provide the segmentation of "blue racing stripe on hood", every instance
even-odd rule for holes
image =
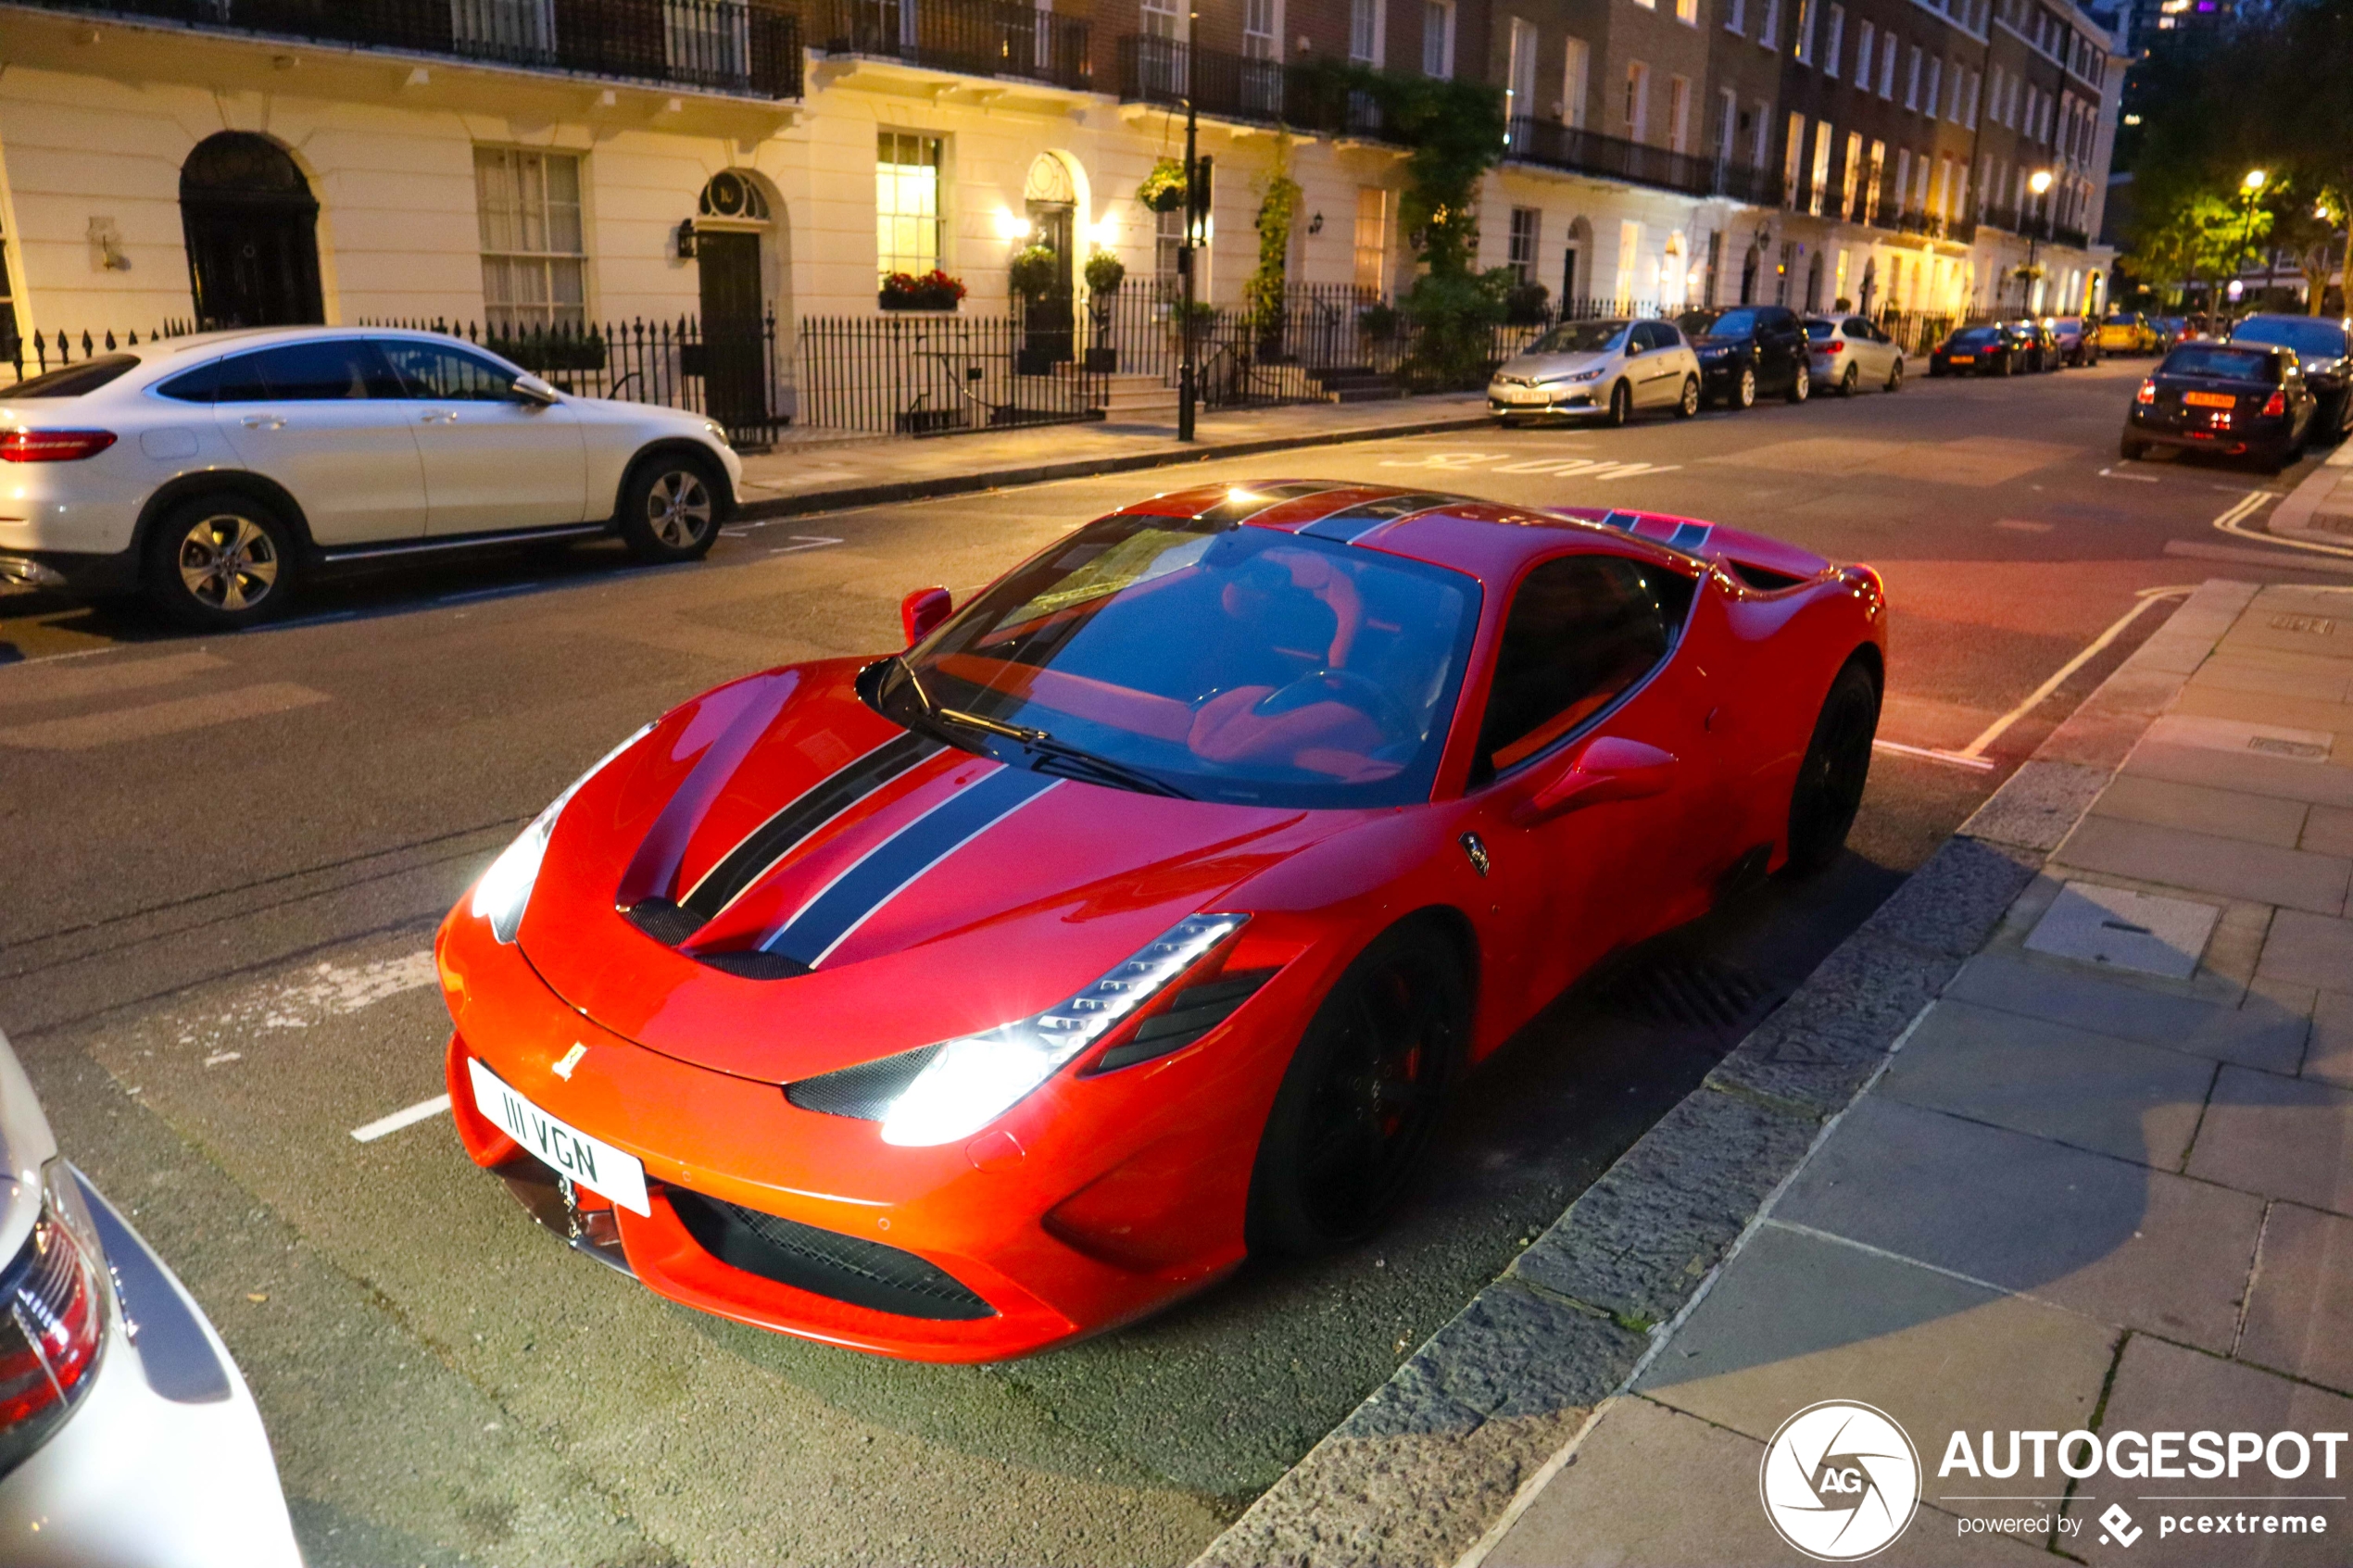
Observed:
[[[831,881],[761,944],[761,948],[813,968],[875,913],[943,859],[1034,798],[1063,782],[1022,767],[1000,766],[897,831]]]

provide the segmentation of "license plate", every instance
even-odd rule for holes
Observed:
[[[1548,395],[1541,390],[1530,388],[1511,389],[1509,395],[1510,401],[1516,404],[1539,404],[1548,401]]]
[[[1950,357],[1949,362],[1953,364],[1970,364],[1975,362],[1975,357],[1971,355],[1957,355]]]
[[[469,1058],[468,1062],[476,1106],[482,1114],[557,1173],[643,1217],[650,1214],[642,1163],[635,1158],[565,1123],[536,1107],[475,1060]]]
[[[2189,405],[2197,407],[2228,409],[2234,408],[2236,399],[2229,395],[2192,391],[2184,394],[2183,401]]]

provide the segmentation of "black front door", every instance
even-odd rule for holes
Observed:
[[[702,231],[697,234],[705,385],[705,413],[734,433],[761,430],[770,422],[767,383],[768,349],[761,278],[760,240],[756,233]]]
[[[316,239],[318,203],[290,156],[265,137],[245,132],[221,132],[198,144],[182,170],[181,200],[196,325],[200,330],[322,323],[324,319]]]
[[[1069,204],[1031,201],[1026,205],[1033,228],[1033,243],[1049,247],[1058,258],[1054,291],[1028,301],[1026,305],[1024,373],[1042,373],[1052,364],[1071,361],[1074,356],[1075,329],[1074,282],[1075,208]]]

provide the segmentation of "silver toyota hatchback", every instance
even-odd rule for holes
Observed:
[[[1609,319],[1560,323],[1498,369],[1490,381],[1490,416],[1504,425],[1542,418],[1599,420],[1623,426],[1639,409],[1668,409],[1680,418],[1691,418],[1700,408],[1701,385],[1697,358],[1675,323],[1664,320]]]

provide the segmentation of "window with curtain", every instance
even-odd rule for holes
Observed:
[[[1670,79],[1669,100],[1668,145],[1679,154],[1690,151],[1691,83],[1687,78],[1673,75]]]
[[[1826,19],[1821,51],[1821,69],[1826,76],[1834,79],[1840,77],[1845,19],[1843,6],[1833,5],[1829,7]]]
[[[1623,122],[1627,138],[1637,143],[1644,140],[1647,129],[1647,95],[1648,66],[1637,60],[1629,64],[1625,82],[1623,108]]]
[[[877,134],[877,252],[879,273],[906,272],[919,276],[942,266],[944,222],[941,173],[942,139],[909,132],[883,131]]]
[[[1513,207],[1510,213],[1506,264],[1518,283],[1526,283],[1534,281],[1537,270],[1541,219],[1541,210],[1533,207]]]
[[[1243,55],[1250,59],[1265,60],[1277,58],[1275,0],[1245,0],[1243,10]]]
[[[1451,0],[1425,0],[1423,14],[1423,75],[1438,79],[1450,79],[1453,72],[1455,11]]]
[[[1350,19],[1350,61],[1356,64],[1378,65],[1379,58],[1379,0],[1351,0]]]
[[[1590,56],[1589,45],[1582,39],[1569,38],[1565,41],[1565,54],[1561,121],[1571,128],[1582,128],[1587,122],[1588,79]]]
[[[583,327],[585,315],[585,261],[581,194],[581,158],[574,154],[479,146],[475,150],[478,215],[486,324],[496,332]]]

